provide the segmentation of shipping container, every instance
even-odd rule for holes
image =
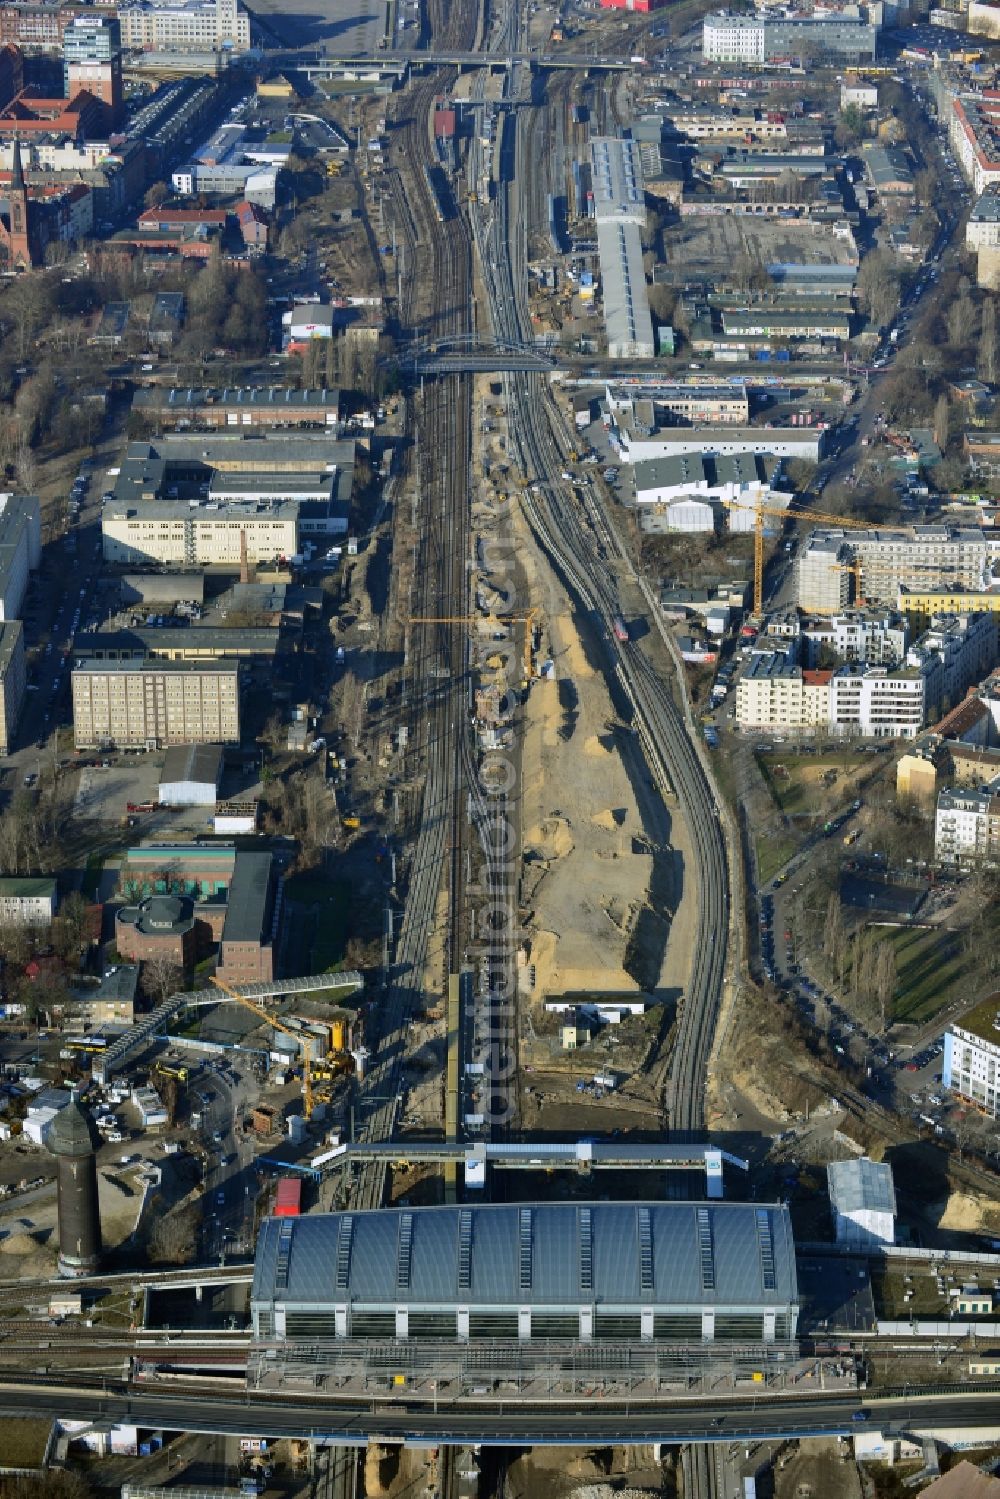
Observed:
[[[295,1217],[301,1214],[301,1190],[302,1184],[300,1178],[284,1177],[278,1180],[276,1192],[274,1215],[284,1217]]]

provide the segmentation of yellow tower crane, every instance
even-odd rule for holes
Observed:
[[[758,500],[751,506],[743,502],[723,500],[724,507],[731,510],[753,510],[754,526],[754,614],[761,615],[763,606],[764,537],[764,516],[805,523],[818,523],[840,529],[872,530],[871,522],[836,516],[810,509],[797,509],[764,504]]]
[[[530,681],[533,675],[533,637],[534,621],[539,611],[536,607],[524,612],[506,615],[492,615],[482,614],[455,616],[410,616],[407,624],[425,623],[430,624],[475,624],[480,623],[491,626],[501,626],[509,622],[520,622],[524,624],[525,630],[523,649],[523,668],[525,680]]]
[[[305,1118],[310,1120],[313,1110],[313,1099],[311,1065],[307,1044],[307,1038],[282,1022],[251,1000],[237,991],[224,981],[213,975],[210,981],[230,998],[249,1010],[276,1030],[293,1038],[302,1050],[303,1060],[303,1089]]]

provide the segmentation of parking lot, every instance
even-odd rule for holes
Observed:
[[[74,806],[76,815],[108,824],[122,825],[127,817],[129,804],[136,806],[157,801],[159,780],[163,762],[162,755],[132,756],[124,763],[89,765],[82,770]],[[200,806],[189,808],[158,808],[154,812],[136,813],[136,836],[186,835],[204,832],[211,818],[211,809]]]

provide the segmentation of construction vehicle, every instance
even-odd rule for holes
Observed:
[[[533,674],[533,645],[534,621],[539,609],[533,608],[525,612],[501,616],[492,614],[479,614],[456,616],[410,616],[408,624],[424,623],[429,624],[481,624],[496,628],[515,622],[523,623],[525,628],[522,662],[525,682],[532,680]]]
[[[763,610],[764,534],[764,517],[768,516],[788,521],[825,525],[839,529],[872,530],[871,522],[831,515],[820,511],[765,505],[758,500],[753,504],[754,528],[754,582],[753,611],[755,616],[761,617]],[[732,510],[745,510],[752,507],[741,501],[722,500],[723,507]]]
[[[188,1068],[181,1066],[174,1066],[166,1064],[162,1062],[155,1062],[153,1070],[158,1073],[165,1076],[174,1078],[182,1082],[187,1082],[188,1078]]]
[[[313,1099],[311,1062],[307,1047],[307,1038],[278,1019],[215,975],[211,975],[211,983],[231,999],[250,1011],[274,1029],[292,1038],[301,1049],[303,1058],[303,1086],[304,1112],[307,1121],[311,1119],[313,1111]]]

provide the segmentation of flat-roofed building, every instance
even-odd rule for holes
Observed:
[[[39,565],[41,558],[41,529],[40,506],[38,497],[0,493],[0,620],[13,620],[19,617],[30,575]]]
[[[0,623],[0,753],[10,753],[20,716],[26,688],[26,674],[23,627],[20,620],[8,620]]]
[[[105,505],[102,520],[103,553],[106,562],[126,566],[150,562],[183,567],[227,566],[238,569],[244,560],[252,564],[277,561],[298,554],[299,505],[295,502],[260,503],[237,501],[202,502],[189,505],[173,500],[139,500],[123,506],[116,500]]]
[[[133,411],[165,428],[203,427],[208,428],[277,428],[297,426],[319,426],[327,431],[338,432],[340,427],[340,392],[336,390],[301,390],[281,387],[173,388],[148,387],[137,391],[133,399]]]
[[[1000,864],[1000,789],[953,788],[939,792],[935,822],[935,859],[946,864],[994,867]]]
[[[26,926],[47,926],[51,924],[58,905],[57,884],[54,877],[44,876],[0,877],[0,920],[9,925]]]
[[[896,1204],[891,1166],[885,1162],[877,1162],[863,1156],[855,1160],[830,1162],[827,1167],[827,1181],[837,1243],[862,1249],[894,1243]]]
[[[156,749],[176,744],[240,742],[239,669],[236,663],[83,661],[71,671],[75,741],[77,748],[126,747]]]
[[[942,1065],[943,1087],[972,1103],[994,1118],[1000,1117],[1000,992],[982,1001],[945,1031]]]
[[[123,45],[130,49],[171,53],[222,49],[239,53],[249,52],[251,43],[249,14],[239,0],[127,0],[118,10]]]

